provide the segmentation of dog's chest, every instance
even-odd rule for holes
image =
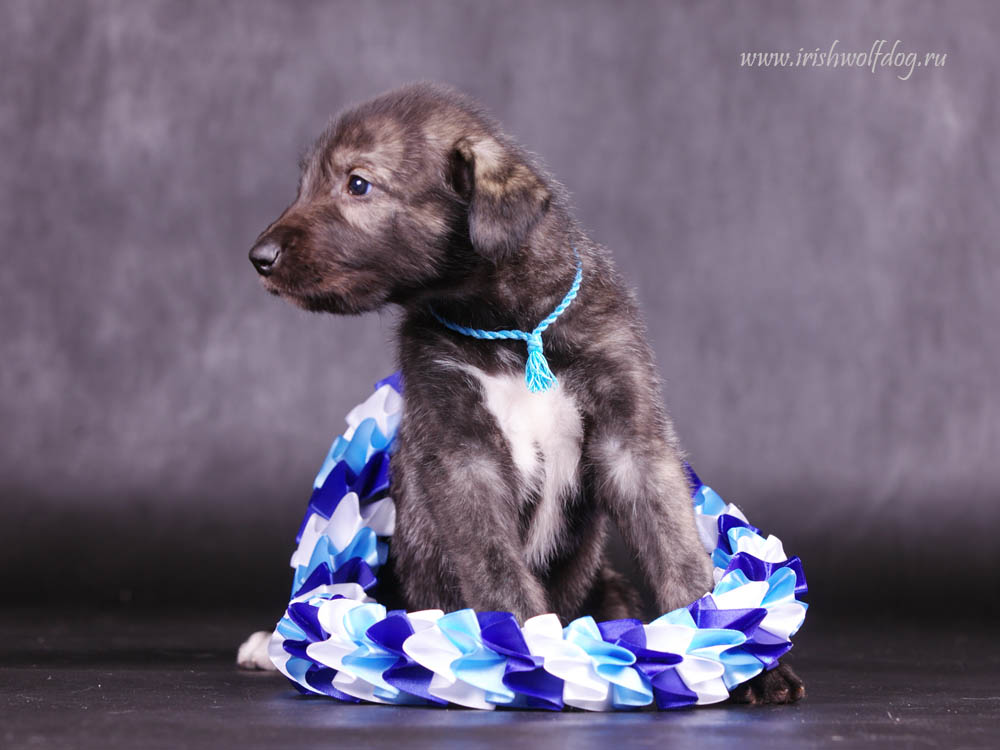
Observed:
[[[524,540],[524,551],[529,564],[536,569],[544,568],[564,534],[566,500],[577,487],[583,435],[582,421],[575,399],[563,388],[557,387],[534,394],[525,387],[524,374],[490,375],[473,368],[474,374],[483,387],[485,406],[492,414],[508,445],[525,497],[536,501]]]

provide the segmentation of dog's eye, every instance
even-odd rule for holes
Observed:
[[[355,196],[362,196],[367,194],[371,191],[372,187],[371,183],[359,176],[355,174],[349,177],[348,185],[348,189],[351,194]]]

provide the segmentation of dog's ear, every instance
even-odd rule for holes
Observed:
[[[463,137],[455,145],[451,154],[449,168],[452,187],[468,203],[468,225],[471,242],[476,251],[495,262],[513,253],[523,244],[531,230],[548,210],[551,194],[541,177],[518,155],[495,139],[487,136]]]

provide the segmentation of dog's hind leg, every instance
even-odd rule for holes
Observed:
[[[588,603],[586,614],[590,614],[599,622],[610,620],[633,618],[638,619],[642,617],[642,603],[638,588],[621,573],[606,562],[599,575]]]
[[[278,668],[273,664],[269,656],[269,644],[272,633],[268,631],[257,631],[247,638],[239,647],[237,657],[237,664],[241,669],[254,670],[274,671]]]
[[[730,697],[731,702],[757,705],[768,704],[780,704],[793,703],[805,697],[805,687],[803,681],[791,668],[787,663],[780,663],[774,669],[761,673],[746,683],[734,689]]]

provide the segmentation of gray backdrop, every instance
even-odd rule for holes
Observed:
[[[450,82],[480,99],[569,186],[583,224],[613,251],[641,297],[679,431],[702,477],[804,558],[817,602],[859,612],[878,594],[898,608],[929,597],[973,613],[992,606],[1000,575],[1000,401],[995,382],[1000,363],[997,52],[1000,6],[986,2],[944,3],[248,2],[4,2],[0,5],[0,223],[5,258],[0,279],[0,415],[4,436],[0,465],[0,574],[6,602],[61,594],[80,601],[199,602],[217,589],[222,601],[280,610],[289,580],[287,559],[316,469],[347,408],[392,368],[392,312],[352,319],[308,315],[262,293],[246,255],[252,239],[294,196],[297,156],[340,107],[416,78]],[[905,51],[947,53],[946,64],[897,80],[898,69],[741,68],[740,51],[867,49],[878,39],[901,40]]]

